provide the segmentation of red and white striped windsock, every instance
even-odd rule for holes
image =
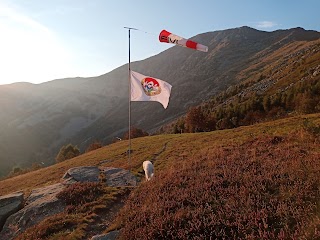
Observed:
[[[208,52],[208,47],[190,40],[185,39],[179,36],[173,34],[165,30],[162,30],[159,35],[159,38],[160,42],[172,43],[175,44],[185,47],[194,49],[205,52]]]

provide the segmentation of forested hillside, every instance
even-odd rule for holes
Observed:
[[[320,41],[309,42],[293,43],[282,48],[275,52],[264,61],[256,64],[243,71],[239,75],[239,83],[234,85],[214,96],[209,100],[197,106],[190,108],[185,116],[180,118],[169,125],[161,129],[164,132],[176,133],[186,132],[210,131],[231,128],[295,115],[320,112]]]

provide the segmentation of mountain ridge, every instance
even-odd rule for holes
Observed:
[[[128,128],[127,124],[128,110],[127,63],[105,74],[96,77],[84,78],[79,77],[60,79],[40,84],[28,84],[23,83],[0,86],[0,105],[4,113],[0,118],[0,133],[4,136],[0,141],[0,169],[6,168],[3,173],[7,172],[15,165],[26,166],[33,162],[45,161],[47,165],[54,162],[54,157],[62,145],[71,142],[78,145],[82,150],[93,140],[98,139],[106,143],[117,137],[121,136]],[[239,79],[239,74],[245,72],[249,67],[262,61],[270,55],[288,44],[320,39],[320,33],[299,28],[269,32],[260,31],[249,27],[236,28],[199,34],[191,38],[209,47],[209,53],[199,52],[177,46],[170,48],[159,54],[140,61],[130,63],[132,70],[164,80],[173,85],[171,97],[168,109],[164,111],[158,103],[153,102],[143,103],[132,102],[132,114],[133,124],[148,131],[154,132],[165,124],[186,113],[189,107],[196,105],[228,88],[232,85],[245,80],[246,75]]]

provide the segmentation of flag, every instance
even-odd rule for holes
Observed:
[[[142,75],[142,74],[132,71],[131,72],[131,101],[156,101],[162,104],[165,109],[167,108],[169,101],[172,86],[168,83],[162,80]]]

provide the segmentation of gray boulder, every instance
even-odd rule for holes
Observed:
[[[37,224],[46,218],[55,214],[57,214],[63,211],[65,207],[65,204],[55,196],[64,189],[64,185],[59,183],[45,187],[36,189],[32,191],[30,196],[27,199],[25,207],[19,211],[9,217],[6,222],[0,235],[0,239],[4,239],[9,240],[13,239],[19,234],[28,228],[33,226]]]
[[[23,192],[17,192],[8,195],[2,196],[0,198],[0,231],[1,231],[6,220],[9,216],[15,213],[21,209],[23,205],[23,200],[24,200],[23,196],[24,196]]]
[[[66,172],[62,178],[63,183],[66,184],[70,184],[78,182],[99,182],[99,177],[100,171],[98,167],[92,166],[84,166],[80,167],[75,167],[70,169]]]
[[[127,170],[118,168],[109,167],[103,169],[103,173],[105,174],[106,184],[111,187],[131,186],[136,186],[137,184],[137,178],[131,173]]]
[[[119,233],[120,232],[116,230],[116,231],[109,232],[108,234],[97,235],[92,237],[91,240],[115,240],[117,237]]]
[[[18,206],[20,207],[14,209],[18,212],[9,212],[2,215],[7,215],[7,219],[0,234],[0,239],[10,240],[15,238],[15,237],[29,228],[41,222],[46,218],[64,211],[65,207],[65,203],[61,200],[57,198],[57,194],[61,192],[65,187],[66,184],[70,184],[78,182],[99,182],[100,174],[104,175],[105,180],[107,185],[111,187],[128,186],[136,186],[137,182],[136,177],[127,170],[109,167],[102,170],[94,166],[85,166],[83,167],[77,167],[69,169],[62,178],[62,183],[59,183],[42,188],[34,189],[26,200],[25,206],[21,210],[23,199],[23,194],[11,195],[21,199],[15,204],[11,205],[9,200],[3,200],[2,206],[0,200],[0,218],[2,208],[8,210],[9,205],[13,208]],[[116,231],[104,235],[95,236],[94,240],[101,239],[116,239],[118,232]],[[11,198],[9,194],[7,197]]]

